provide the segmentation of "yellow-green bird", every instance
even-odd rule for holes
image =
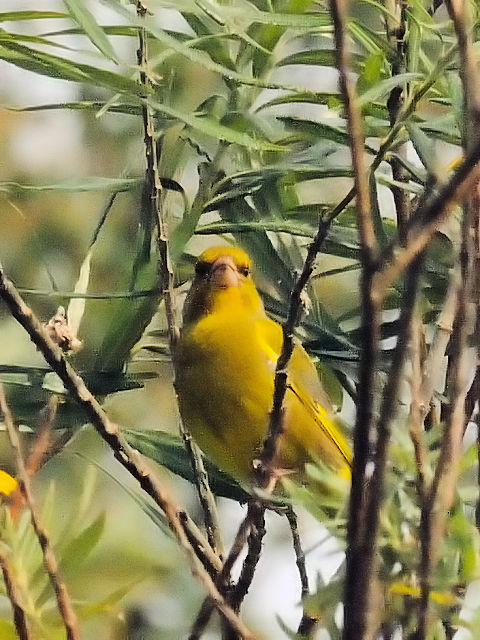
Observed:
[[[206,455],[220,468],[242,483],[247,483],[252,479],[254,459],[259,456],[267,433],[273,398],[275,366],[282,347],[283,334],[281,326],[267,317],[260,297],[252,280],[250,259],[242,249],[224,246],[208,248],[198,258],[195,278],[186,299],[184,310],[183,327],[176,354],[176,385],[181,416],[185,425]],[[333,421],[332,406],[321,385],[314,364],[301,345],[296,345],[288,367],[288,387],[284,402],[284,432],[281,436],[278,457],[274,462],[275,469],[297,472],[301,479],[305,462],[320,459],[342,477],[350,477],[351,449]]]

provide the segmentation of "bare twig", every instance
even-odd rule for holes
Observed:
[[[421,394],[422,376],[422,355],[423,347],[421,339],[424,335],[423,329],[420,318],[417,312],[411,322],[410,349],[410,358],[412,369],[410,382],[411,402],[408,421],[409,434],[413,444],[417,471],[417,490],[421,509],[425,501],[427,483],[430,479],[427,474],[427,452],[424,435],[423,419],[424,419],[422,398]]]
[[[247,638],[254,637],[226,603],[198,558],[188,538],[179,515],[179,511],[139,452],[129,445],[116,424],[112,423],[98,402],[87,388],[84,382],[65,358],[60,349],[49,338],[41,324],[19,295],[13,284],[6,276],[0,264],[0,296],[8,306],[12,315],[25,329],[48,363],[61,379],[65,387],[84,410],[86,415],[100,435],[112,449],[117,459],[139,483],[143,490],[147,492],[166,515],[169,524],[180,546],[188,558],[192,571],[209,594],[221,614]],[[203,547],[209,546],[206,539]]]
[[[392,76],[405,73],[406,69],[406,40],[405,42],[408,0],[395,0],[395,19],[386,18],[387,34],[396,50],[392,65]],[[405,226],[410,215],[411,200],[408,191],[399,186],[393,185],[391,189],[394,200],[397,219],[397,228],[401,244],[406,244]],[[406,87],[397,86],[391,92],[387,104],[390,117],[390,127],[395,125],[406,97]],[[399,157],[394,155],[390,160],[393,180],[399,183],[409,183],[409,173],[405,168]],[[405,157],[406,151],[405,142],[397,152]]]
[[[410,238],[407,247],[400,249],[400,242],[396,239],[383,251],[380,259],[381,265],[386,265],[377,275],[375,281],[375,295],[379,300],[384,296],[388,288],[404,271],[408,266],[425,248],[440,225],[456,204],[461,201],[472,189],[478,178],[480,171],[478,164],[480,157],[480,144],[476,144],[466,156],[464,161],[448,182],[434,195],[429,198],[424,204],[420,205],[407,224],[407,232]],[[389,260],[392,255],[396,256],[390,263]]]
[[[4,580],[7,596],[11,603],[15,628],[20,640],[33,640],[33,636],[30,631],[25,612],[22,605],[18,586],[17,584],[6,553],[0,550],[0,565]]]
[[[302,545],[298,527],[297,517],[292,507],[287,507],[286,516],[289,523],[296,560],[301,586],[301,600],[304,601],[309,594],[309,585],[307,571],[306,572],[305,554]],[[308,615],[304,607],[302,617],[297,630],[297,634],[303,637],[309,637],[315,627],[317,620]]]
[[[422,421],[424,420],[429,411],[434,391],[439,385],[440,378],[443,374],[442,362],[445,356],[446,350],[452,333],[457,305],[458,286],[460,282],[459,273],[454,271],[451,276],[447,292],[441,313],[437,321],[434,335],[423,367],[419,401]]]
[[[143,101],[142,106],[142,113],[144,132],[144,143],[146,162],[145,182],[151,205],[152,218],[155,222],[157,231],[157,244],[159,256],[159,273],[162,284],[169,336],[170,350],[174,361],[175,349],[179,334],[175,301],[174,280],[174,275],[170,257],[167,233],[167,223],[162,205],[162,188],[158,168],[158,163],[154,124],[147,101]],[[210,488],[201,453],[182,423],[181,432],[193,468],[196,487],[204,516],[205,526],[209,542],[214,552],[223,555],[223,546],[215,500]],[[146,32],[145,28],[140,28],[138,32],[139,38],[139,46],[137,50],[137,59],[140,70],[140,80],[143,85],[148,85],[147,71],[148,65],[148,58]],[[140,18],[145,15],[146,9],[141,0],[136,1],[137,14]]]
[[[223,564],[222,568],[216,579],[215,584],[221,592],[225,592],[225,589],[229,587],[230,581],[230,574],[233,567],[244,547],[247,542],[251,530],[252,516],[251,511],[255,504],[253,501],[249,503],[247,514],[240,525],[229,553]],[[194,622],[189,636],[189,640],[199,640],[205,629],[209,621],[214,608],[210,599],[207,597],[202,604]]]
[[[472,209],[468,204],[465,208],[464,219],[462,224],[461,281],[458,294],[454,331],[452,335],[451,357],[450,405],[440,455],[424,509],[422,509],[421,522],[422,549],[420,571],[421,596],[420,600],[417,639],[422,640],[426,637],[430,596],[431,573],[435,565],[440,540],[443,535],[449,510],[455,497],[457,475],[462,452],[462,445],[465,417],[465,398],[467,390],[468,364],[468,352],[465,347],[468,332],[467,307],[470,297],[473,273],[472,246]]]
[[[212,549],[221,560],[224,553],[223,543],[220,531],[220,526],[215,499],[209,485],[208,476],[203,460],[202,454],[189,432],[185,427],[182,421],[180,421],[180,429],[193,469],[197,491],[202,508],[204,517],[204,523],[208,541]]]
[[[470,170],[470,185],[475,178],[473,193],[477,194],[476,198],[462,191],[464,200],[460,257],[460,276],[454,325],[451,343],[449,384],[448,388],[450,403],[439,458],[429,493],[421,512],[421,548],[420,581],[421,593],[416,640],[424,640],[427,636],[432,572],[436,565],[439,542],[444,534],[450,509],[455,497],[465,424],[465,403],[467,391],[468,363],[467,339],[469,330],[468,309],[474,289],[474,268],[476,264],[477,249],[472,242],[477,233],[479,222],[478,200],[478,171]],[[467,23],[468,3],[456,0],[446,0],[447,7],[454,24],[461,63],[460,70],[463,87],[464,119],[463,142],[467,157],[475,154],[480,146],[479,134],[480,116],[480,87],[476,61]],[[476,164],[472,162],[467,170]]]
[[[262,543],[265,533],[265,510],[261,504],[253,503],[255,507],[254,511],[250,513],[250,531],[247,543],[248,545],[248,552],[242,567],[241,573],[229,599],[231,605],[235,611],[239,611],[241,605],[250,587],[258,563],[260,558],[262,547]]]
[[[80,640],[81,636],[78,621],[65,584],[59,574],[58,563],[47,533],[40,519],[31,489],[30,478],[24,463],[19,437],[5,395],[3,386],[0,381],[0,408],[3,415],[7,433],[14,454],[18,475],[19,487],[30,510],[31,522],[42,551],[44,565],[55,593],[59,612],[66,630],[67,640]]]

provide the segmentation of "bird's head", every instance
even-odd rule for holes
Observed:
[[[250,312],[258,312],[263,313],[263,306],[251,276],[251,262],[249,257],[241,248],[221,246],[215,246],[204,251],[197,259],[195,270],[195,277],[185,303],[184,314],[184,324],[188,324],[207,314],[225,307],[234,311],[236,306],[238,311],[244,309]]]

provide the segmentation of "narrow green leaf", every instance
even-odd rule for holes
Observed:
[[[105,102],[93,101],[80,101],[74,102],[57,103],[19,107],[9,105],[3,108],[13,111],[24,112],[32,112],[52,110],[60,110],[67,109],[85,111],[92,111],[96,112],[105,108]],[[141,105],[110,103],[107,112],[118,113],[137,116],[142,114]]]
[[[314,121],[296,117],[288,116],[282,116],[277,118],[294,130],[298,130],[316,139],[321,138],[330,140],[342,145],[349,146],[349,136],[346,130],[343,128],[323,122]],[[365,143],[365,150],[371,154],[376,155],[376,149]]]
[[[181,438],[163,431],[153,431],[125,430],[125,434],[129,442],[142,453],[164,466],[172,472],[191,482],[194,480],[190,460]],[[211,488],[214,494],[242,502],[248,499],[248,494],[229,476],[206,460],[205,462]]]
[[[416,80],[423,80],[424,76],[419,73],[402,73],[404,74],[399,74],[379,82],[363,93],[358,97],[358,101],[361,106],[372,101],[377,100],[388,94],[396,87],[401,86]]]
[[[4,41],[19,42],[28,42],[34,44],[38,44],[44,46],[48,46],[58,48],[65,50],[74,51],[71,47],[58,43],[41,36],[35,36],[24,34],[9,32],[7,32],[0,28],[0,42]]]
[[[298,65],[327,66],[336,67],[336,55],[334,50],[328,49],[314,49],[310,50],[300,51],[289,55],[279,61],[277,66]],[[365,62],[365,56],[362,54],[352,54],[352,64],[354,69],[358,71],[362,68]]]
[[[13,21],[21,21],[39,19],[46,19],[69,18],[68,14],[64,13],[57,12],[51,11],[34,11],[22,10],[22,11],[0,12],[0,22]]]
[[[79,82],[100,86],[118,93],[126,93],[140,97],[144,97],[153,91],[128,77],[81,63],[75,62],[18,44],[7,40],[0,42],[0,59],[22,68],[39,74],[70,81]]]
[[[78,330],[85,310],[86,301],[86,297],[78,297],[70,299],[66,314],[69,327],[75,336],[78,334]],[[74,290],[76,294],[85,294],[88,288],[90,277],[92,253],[92,248],[87,253],[87,254],[81,266],[78,279],[75,285]]]
[[[171,117],[179,120],[191,127],[201,132],[218,140],[224,140],[257,151],[284,151],[283,147],[269,142],[260,138],[256,139],[245,132],[240,132],[232,128],[228,127],[209,117],[200,117],[190,113],[183,112],[176,108],[154,101],[150,102],[154,109]]]
[[[118,64],[118,59],[112,45],[102,29],[97,23],[93,15],[86,6],[83,0],[63,0],[64,3],[72,18],[85,33],[93,44],[103,55]]]
[[[43,192],[47,191],[70,192],[110,191],[120,192],[133,190],[139,187],[143,182],[143,178],[116,178],[94,177],[89,177],[81,179],[68,181],[63,183],[44,185],[29,185],[12,182],[6,182],[0,183],[0,192],[8,193],[29,192]]]
[[[262,230],[280,233],[287,233],[294,236],[307,237],[311,238],[315,235],[311,227],[307,227],[306,225],[294,224],[288,222],[274,221],[268,221],[264,220],[260,222],[216,222],[197,227],[196,232],[197,235],[203,235],[248,232]]]

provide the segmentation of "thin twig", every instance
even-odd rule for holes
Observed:
[[[380,263],[385,266],[377,275],[375,281],[375,296],[379,299],[383,298],[388,288],[405,270],[408,266],[425,248],[440,225],[458,202],[462,201],[472,189],[477,180],[480,173],[480,168],[477,164],[480,160],[480,143],[477,143],[466,156],[463,162],[451,178],[436,194],[431,196],[424,204],[419,206],[408,222],[406,231],[409,237],[408,246],[402,249],[399,241],[395,240],[382,252]],[[392,254],[394,258],[390,261]]]
[[[9,440],[13,450],[17,469],[19,486],[30,511],[32,525],[42,551],[44,565],[50,580],[51,585],[55,593],[59,612],[66,630],[67,640],[80,640],[81,636],[77,617],[71,603],[70,597],[65,584],[59,573],[58,563],[48,535],[40,519],[31,488],[30,477],[24,463],[19,436],[5,396],[3,385],[0,381],[0,406]]]
[[[22,605],[18,586],[8,558],[5,552],[0,551],[0,565],[2,572],[7,596],[11,603],[15,628],[20,640],[33,640],[33,636],[30,631],[25,612]]]
[[[222,593],[229,586],[230,580],[230,574],[233,567],[244,547],[247,542],[251,529],[252,516],[251,511],[254,502],[248,504],[247,514],[240,525],[229,553],[223,564],[222,568],[216,579],[215,584]],[[205,629],[209,621],[214,608],[210,598],[207,597],[203,602],[190,631],[189,640],[199,640]]]
[[[435,332],[423,367],[422,376],[422,381],[419,394],[419,399],[422,423],[430,409],[431,403],[434,392],[438,387],[443,371],[442,363],[445,356],[446,350],[451,337],[457,305],[458,286],[460,282],[459,273],[454,270],[450,278],[449,284],[441,312],[436,322]]]
[[[406,41],[407,11],[408,5],[407,0],[396,0],[395,5],[395,11],[398,16],[395,20],[386,18],[387,34],[396,50],[396,55],[393,60],[391,74],[395,76],[405,73],[406,69]],[[397,219],[397,226],[400,242],[406,244],[405,226],[410,216],[411,201],[409,192],[399,186],[393,185],[391,189],[394,200]],[[391,91],[387,104],[389,112],[391,128],[395,125],[404,103],[407,91],[406,87],[398,86]],[[393,155],[390,161],[393,179],[398,183],[408,183],[410,175],[397,155]],[[407,151],[407,146],[404,142],[397,152],[404,157]]]
[[[117,459],[124,467],[139,483],[142,489],[148,493],[165,514],[170,527],[175,535],[180,546],[189,560],[192,571],[206,590],[223,616],[247,638],[254,637],[226,603],[201,563],[190,543],[179,515],[179,511],[147,464],[143,456],[129,444],[116,424],[112,423],[98,402],[87,388],[84,382],[65,358],[61,350],[49,338],[42,325],[20,296],[11,281],[6,276],[0,264],[0,296],[8,306],[12,315],[25,329],[48,363],[61,379],[66,389],[84,410],[86,415],[99,434],[112,449]],[[209,544],[205,539],[204,547]]]
[[[46,406],[40,413],[40,423],[36,430],[36,437],[28,457],[25,463],[26,471],[29,477],[33,477],[44,463],[54,454],[50,445],[50,441],[52,426],[55,419],[58,403],[58,397],[52,394]],[[12,495],[9,507],[11,516],[13,521],[17,520],[22,510],[25,503],[22,492],[17,491]],[[71,432],[68,436],[71,437]]]
[[[427,483],[430,479],[427,474],[427,450],[425,442],[423,422],[424,418],[421,392],[422,380],[422,350],[421,338],[424,338],[423,327],[417,310],[411,323],[410,348],[410,359],[412,368],[410,382],[411,401],[408,422],[408,427],[414,450],[416,464],[417,478],[417,490],[419,497],[420,507],[422,508],[425,502],[426,491]]]
[[[167,223],[162,205],[162,187],[158,169],[157,150],[155,140],[155,129],[148,102],[144,101],[142,105],[142,113],[144,132],[144,143],[146,162],[145,181],[151,207],[151,213],[156,225],[157,232],[156,237],[159,256],[159,274],[162,284],[169,337],[170,351],[175,362],[175,349],[179,335],[175,300],[174,275],[170,257],[167,233]],[[221,538],[219,520],[215,500],[210,488],[201,453],[183,424],[181,424],[181,433],[193,468],[195,483],[202,508],[208,540],[212,548],[219,556],[223,556],[223,544]],[[143,85],[148,85],[147,71],[148,65],[147,38],[145,28],[140,28],[138,32],[139,44],[137,51],[137,59],[140,70],[140,80]],[[141,0],[137,0],[137,14],[140,18],[145,15],[146,9]]]
[[[448,512],[454,500],[459,464],[461,459],[465,417],[465,400],[467,389],[466,382],[468,378],[468,353],[466,345],[468,331],[467,314],[467,305],[470,298],[473,273],[471,225],[472,221],[472,207],[466,206],[462,226],[461,281],[458,293],[457,308],[451,346],[451,358],[450,405],[439,458],[425,507],[422,511],[421,520],[422,551],[420,569],[421,599],[420,597],[417,640],[424,640],[427,632],[431,582],[431,574],[435,565],[439,543],[445,529]]]
[[[265,509],[258,503],[252,503],[256,505],[255,511],[250,513],[250,531],[247,542],[248,550],[238,581],[231,593],[229,600],[232,607],[235,611],[239,611],[242,603],[250,587],[257,566],[260,559],[263,539],[265,535]]]
[[[301,587],[301,600],[303,603],[309,594],[309,582],[306,568],[305,555],[302,545],[298,527],[298,523],[296,514],[292,507],[288,507],[285,515],[288,521],[292,537],[293,546],[296,558],[296,563],[299,575]],[[303,637],[308,637],[313,631],[317,620],[308,615],[304,607],[302,617],[297,630],[297,634]]]
[[[221,560],[224,554],[224,550],[217,508],[214,496],[210,488],[207,472],[204,463],[202,454],[189,432],[185,427],[182,420],[180,423],[180,431],[193,469],[198,496],[200,501],[204,517],[204,521],[207,538],[212,549]]]

